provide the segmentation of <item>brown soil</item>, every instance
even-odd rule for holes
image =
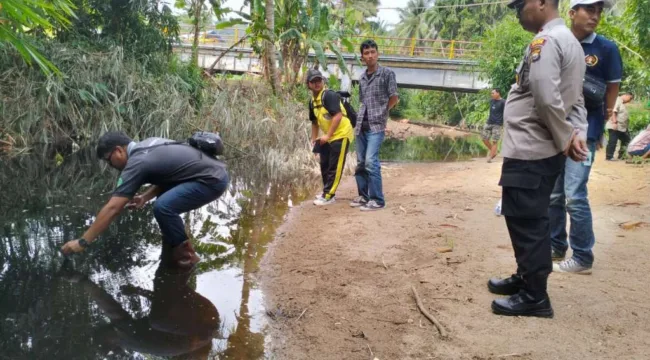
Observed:
[[[496,296],[487,292],[486,283],[489,277],[509,275],[516,267],[503,217],[494,216],[493,209],[500,196],[498,181],[501,163],[487,164],[484,159],[459,163],[413,164],[387,165],[384,169],[384,187],[388,204],[385,210],[365,214],[347,205],[356,192],[354,177],[347,177],[338,194],[338,202],[328,207],[317,208],[307,201],[292,210],[265,260],[260,274],[265,291],[272,339],[269,350],[274,359],[526,359],[643,359],[650,351],[650,290],[647,277],[650,272],[650,226],[624,230],[618,224],[632,220],[650,222],[650,166],[638,167],[620,162],[605,162],[601,150],[589,185],[597,241],[595,249],[596,260],[593,275],[550,274],[549,291],[555,311],[555,319],[504,317],[491,314],[490,303]],[[434,327],[417,309],[410,287],[415,286],[428,311],[440,320],[450,335],[443,340]]]

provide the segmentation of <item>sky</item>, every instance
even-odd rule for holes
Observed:
[[[399,20],[398,11],[391,9],[381,9],[383,7],[398,8],[405,7],[409,0],[382,0],[380,3],[380,8],[378,15],[379,20],[383,20],[387,25],[393,25],[398,24]],[[238,10],[241,8],[244,1],[242,0],[227,0],[224,5],[234,10]]]

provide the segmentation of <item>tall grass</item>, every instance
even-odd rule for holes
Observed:
[[[308,120],[306,105],[291,101],[281,101],[271,95],[267,87],[261,84],[250,84],[237,83],[223,86],[226,90],[211,94],[210,103],[206,101],[196,122],[191,124],[197,129],[218,130],[228,145],[226,158],[236,158],[230,161],[246,162],[270,178],[277,179],[285,176],[295,177],[311,171],[315,165],[310,149],[310,132],[311,124]]]
[[[217,84],[201,78],[200,72],[186,66],[174,58],[157,62],[165,64],[167,68],[153,73],[145,64],[126,58],[121,48],[115,47],[105,52],[88,51],[59,44],[45,45],[46,56],[63,72],[64,77],[45,77],[36,69],[26,66],[16,54],[6,49],[0,51],[0,146],[15,148],[33,147],[39,144],[65,144],[92,145],[101,134],[109,130],[121,129],[137,139],[158,136],[181,140],[187,138],[193,130],[218,130],[231,147],[225,157],[234,161],[245,161],[257,170],[273,179],[293,176],[316,167],[309,150],[309,124],[305,105],[291,100],[282,101],[270,94],[262,84],[233,85],[228,83]]]

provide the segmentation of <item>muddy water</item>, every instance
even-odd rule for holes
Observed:
[[[381,161],[422,162],[445,161],[455,161],[466,160],[476,157],[487,156],[487,150],[478,136],[472,136],[453,138],[439,136],[434,138],[426,137],[412,137],[404,140],[396,139],[386,139],[382,145],[380,152],[380,157]]]
[[[289,207],[311,194],[313,189],[266,182],[253,176],[257,172],[231,169],[233,181],[229,190],[221,199],[186,215],[186,224],[202,260],[193,273],[178,274],[159,267],[160,233],[149,206],[142,210],[124,213],[87,253],[65,258],[58,253],[58,247],[67,240],[80,236],[95,214],[108,197],[116,179],[115,173],[99,164],[88,151],[67,156],[59,166],[52,153],[0,161],[0,351],[1,359],[145,359],[167,357],[197,359],[264,359],[265,322],[264,296],[255,282],[254,275],[277,226],[281,223]]]
[[[57,249],[66,241],[80,236],[109,196],[116,180],[116,173],[98,162],[91,151],[81,151],[58,159],[51,151],[0,162],[0,359],[142,359],[165,358],[204,359],[258,359],[271,357],[265,351],[265,329],[267,318],[263,294],[258,287],[254,275],[270,241],[291,206],[316,193],[315,184],[298,185],[294,182],[273,183],[257,178],[254,164],[248,163],[231,169],[232,182],[228,192],[218,200],[185,216],[186,226],[202,259],[194,272],[178,274],[159,267],[160,234],[149,205],[144,210],[125,212],[86,253],[64,258]],[[392,161],[426,161],[459,160],[485,153],[475,140],[413,138],[403,141],[387,140],[381,150],[381,159]]]

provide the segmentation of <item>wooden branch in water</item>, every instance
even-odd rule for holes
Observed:
[[[423,315],[434,324],[443,338],[447,336],[446,332],[442,325],[434,316],[429,313],[423,305],[417,291],[413,285],[411,288],[418,308]]]

